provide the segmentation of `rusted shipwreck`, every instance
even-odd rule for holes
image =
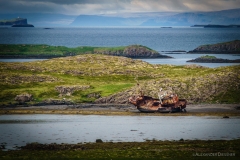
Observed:
[[[140,112],[150,113],[155,112],[186,112],[187,99],[179,99],[177,94],[175,94],[171,92],[161,92],[158,94],[159,98],[160,99],[156,99],[151,97],[145,96],[142,94],[141,94],[137,96],[131,96],[128,100],[131,104],[135,105]]]

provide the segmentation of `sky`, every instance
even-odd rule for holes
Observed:
[[[181,12],[204,11],[213,11],[240,8],[240,0],[0,0],[0,13],[55,13],[71,15],[79,15],[83,14],[88,15],[111,14],[136,13],[139,12]]]

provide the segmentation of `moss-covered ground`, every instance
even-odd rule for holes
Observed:
[[[82,55],[60,58],[56,58],[43,61],[28,62],[20,63],[0,63],[0,104],[12,104],[17,102],[14,99],[16,95],[25,93],[32,94],[34,98],[30,103],[40,102],[47,99],[66,99],[75,103],[88,102],[92,102],[101,97],[107,97],[116,94],[123,94],[126,98],[135,93],[140,89],[144,91],[145,95],[153,96],[157,98],[157,94],[160,88],[174,90],[181,98],[185,98],[189,101],[194,102],[225,103],[240,103],[240,65],[215,68],[207,68],[189,65],[187,66],[160,65],[155,65],[144,62],[140,60],[134,60],[129,58],[103,55],[93,54]],[[76,86],[81,89],[77,89],[68,94],[60,92],[57,87],[73,87]],[[139,82],[139,86],[135,85]]]
[[[234,140],[184,140],[182,139],[178,141],[165,141],[149,140],[145,142],[121,142],[115,143],[111,142],[78,144],[74,145],[68,144],[41,144],[35,143],[29,144],[24,147],[20,150],[4,151],[0,151],[0,160],[19,159],[29,159],[33,160],[44,159],[52,160],[59,159],[125,159],[142,159],[140,160],[149,159],[239,159],[240,155],[240,145],[239,147],[240,139]]]

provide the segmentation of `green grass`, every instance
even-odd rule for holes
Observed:
[[[42,101],[46,99],[59,99],[66,98],[76,102],[93,102],[96,98],[88,98],[90,94],[98,93],[102,97],[110,96],[114,94],[121,94],[125,95],[127,100],[130,93],[136,93],[137,88],[136,84],[139,83],[141,88],[145,94],[156,98],[159,88],[167,89],[172,88],[181,98],[185,98],[191,102],[216,102],[239,103],[240,99],[238,98],[240,85],[240,65],[234,66],[214,68],[200,68],[192,66],[154,65],[145,62],[140,60],[134,60],[129,58],[103,55],[93,54],[82,55],[62,58],[57,58],[41,61],[18,63],[0,63],[0,104],[17,103],[13,100],[17,94],[28,93],[33,95],[34,99],[33,103]],[[62,95],[54,88],[58,86],[76,86],[91,86],[88,89],[75,91],[71,96]]]
[[[0,47],[0,55],[22,55],[31,56],[35,55],[56,56],[64,56],[64,54],[70,52],[74,52],[75,54],[92,53],[93,53],[94,49],[94,47],[90,47],[84,46],[82,47],[70,48],[63,46],[52,46],[41,44],[43,45],[38,45],[22,44],[14,45],[6,44],[1,44]]]
[[[136,48],[141,47],[151,51],[155,53],[153,54],[158,54],[157,52],[147,47],[140,45],[127,46],[113,47],[98,47],[82,46],[73,48],[69,48],[64,46],[53,46],[42,44],[38,45],[28,44],[0,44],[0,56],[22,56],[29,57],[33,56],[38,57],[44,56],[55,57],[63,57],[68,56],[72,54],[74,55],[89,54],[97,53],[98,54],[102,54],[113,55],[124,56],[124,49],[128,47],[132,47]]]
[[[199,58],[208,59],[216,59],[216,57],[214,56],[204,55],[206,56],[202,56]]]
[[[1,160],[16,159],[32,159],[30,160],[46,159],[52,160],[59,159],[115,159],[119,160],[126,159],[139,159],[143,160],[148,159],[210,159],[239,159],[240,153],[239,143],[239,139],[235,140],[210,140],[206,141],[202,140],[194,140],[164,141],[160,141],[154,140],[143,142],[125,142],[113,143],[109,142],[103,143],[90,143],[73,145],[69,144],[58,145],[54,144],[46,145],[35,143],[27,145],[24,150],[6,151],[0,151],[0,156]],[[233,156],[219,156],[224,154],[228,153]],[[208,154],[212,156],[202,156]]]

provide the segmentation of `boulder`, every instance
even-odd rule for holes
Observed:
[[[17,95],[15,98],[15,101],[18,101],[19,103],[23,103],[31,101],[33,98],[34,97],[30,94],[19,94],[21,95]]]

